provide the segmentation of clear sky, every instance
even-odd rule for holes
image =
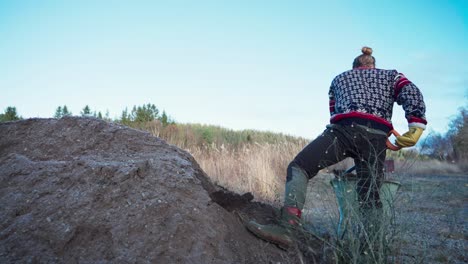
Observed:
[[[58,105],[67,105],[74,114],[79,114],[85,105],[103,113],[109,111],[111,117],[118,117],[125,108],[150,103],[165,111],[178,122],[219,125],[227,128],[265,130],[312,138],[323,130],[329,119],[327,92],[331,81],[335,75],[351,68],[351,64],[363,45],[372,46],[379,68],[396,69],[403,73],[423,91],[427,107],[428,127],[433,131],[446,132],[449,118],[457,113],[458,108],[468,103],[468,0],[415,1],[353,1],[343,0],[311,1],[250,0],[134,1],[47,1],[0,0],[0,109],[2,113],[7,106],[15,106],[22,117],[52,117]],[[393,121],[397,130],[405,132],[407,125],[400,107],[395,105]]]

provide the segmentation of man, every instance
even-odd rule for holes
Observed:
[[[322,134],[306,146],[294,159],[288,166],[285,190],[285,198],[278,225],[262,225],[252,221],[248,223],[247,228],[259,237],[286,248],[293,244],[293,230],[297,229],[300,225],[301,212],[305,203],[307,184],[309,179],[313,177],[322,169],[350,157],[354,159],[358,180],[357,189],[361,208],[377,208],[381,206],[379,195],[379,191],[383,177],[383,171],[386,152],[386,143],[388,132],[393,129],[391,121],[393,105],[395,102],[403,107],[409,127],[409,131],[396,138],[396,144],[401,147],[410,147],[415,145],[426,127],[425,108],[423,97],[419,89],[402,74],[394,70],[379,69],[375,67],[375,59],[372,55],[372,49],[368,47],[362,47],[362,54],[354,59],[353,68],[335,77],[331,84],[329,92],[329,108],[331,116],[330,123]]]

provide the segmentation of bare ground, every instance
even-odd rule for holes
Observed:
[[[393,250],[390,263],[468,263],[468,231],[468,224],[466,220],[468,215],[468,175],[411,175],[403,173],[387,175],[387,178],[398,181],[402,184],[395,202],[396,226],[392,227],[396,233],[395,242],[392,246]],[[311,230],[319,234],[334,235],[338,217],[336,199],[329,182],[334,176],[330,174],[320,174],[309,183],[308,197],[306,205],[306,220]]]

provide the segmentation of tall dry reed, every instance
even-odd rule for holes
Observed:
[[[194,157],[201,167],[214,183],[237,193],[251,192],[256,200],[279,205],[284,192],[284,185],[286,178],[286,170],[289,163],[308,142],[306,139],[265,132],[249,130],[245,131],[233,131],[214,126],[193,125],[185,124],[171,125],[164,127],[157,121],[140,124],[136,127],[150,132],[154,135],[162,138],[168,142],[188,151]]]
[[[276,144],[262,143],[244,144],[239,147],[226,146],[222,145],[220,147],[212,146],[197,147],[188,150],[194,157],[210,178],[217,184],[238,193],[251,192],[257,200],[275,204],[279,204],[282,199],[286,177],[286,170],[289,163],[294,157],[304,146],[306,142],[301,143],[284,142]]]

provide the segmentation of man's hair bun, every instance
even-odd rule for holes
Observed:
[[[361,50],[364,55],[371,55],[373,51],[372,48],[368,47],[364,46],[366,47],[361,48],[363,49]]]

